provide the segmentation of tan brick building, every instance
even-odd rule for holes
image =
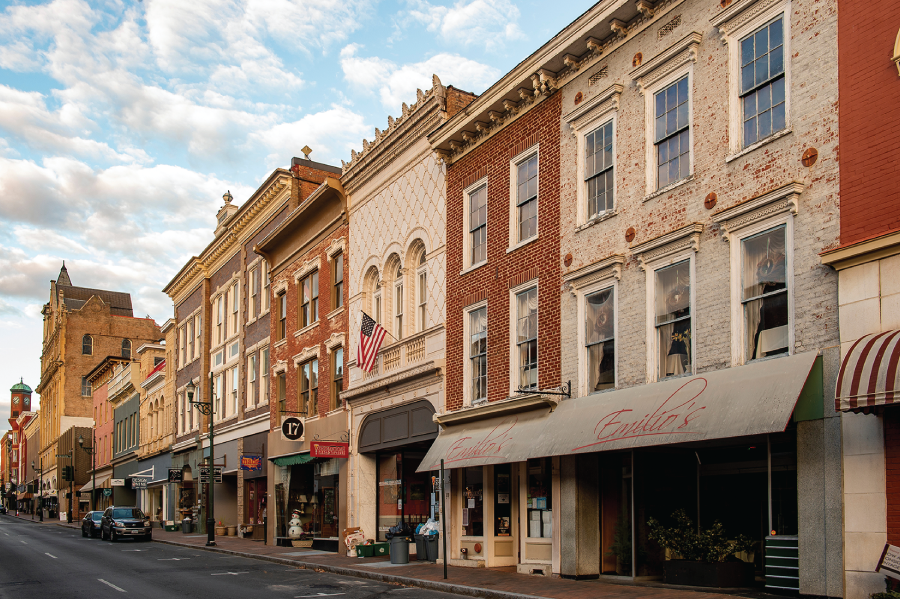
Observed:
[[[49,499],[53,502],[61,483],[61,472],[56,455],[60,436],[73,426],[93,427],[92,391],[87,376],[106,356],[132,356],[135,349],[143,343],[156,342],[162,338],[159,328],[151,318],[134,318],[130,294],[126,293],[93,289],[74,286],[64,264],[56,281],[51,281],[50,299],[42,310],[44,324],[41,363],[41,380],[35,391],[41,396],[41,451],[40,458],[43,462],[43,478]]]

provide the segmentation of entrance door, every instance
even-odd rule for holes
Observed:
[[[519,561],[517,496],[518,492],[518,477],[511,464],[500,464],[492,467],[491,494],[492,508],[492,522],[485,522],[485,531],[488,535],[490,548],[488,563],[488,567],[517,565]]]

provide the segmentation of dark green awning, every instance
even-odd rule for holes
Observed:
[[[312,457],[309,453],[304,453],[287,456],[277,457],[272,460],[278,466],[287,466],[305,464],[313,461],[317,458]]]

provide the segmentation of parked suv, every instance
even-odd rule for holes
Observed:
[[[90,537],[92,538],[96,536],[100,533],[100,525],[103,512],[99,511],[91,511],[86,513],[82,521],[81,528],[83,537]]]
[[[101,539],[115,541],[120,538],[131,537],[149,541],[152,535],[149,518],[138,508],[131,506],[114,506],[106,509],[101,519]]]

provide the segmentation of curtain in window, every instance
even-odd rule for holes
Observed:
[[[743,241],[743,254],[742,277],[743,283],[742,298],[745,304],[745,318],[747,346],[747,358],[752,359],[788,351],[788,316],[786,276],[785,228],[782,226]]]
[[[678,375],[691,370],[690,276],[688,260],[656,271],[656,320],[659,338],[659,377]]]
[[[614,302],[612,289],[608,289],[586,297],[586,322],[585,343],[588,350],[588,371],[589,391],[595,391],[614,387],[614,367],[615,363],[614,346]]]
[[[517,295],[517,343],[519,350],[520,380],[520,386],[524,388],[537,386],[537,371],[538,367],[537,354],[537,332],[538,298],[537,289],[533,288]]]

